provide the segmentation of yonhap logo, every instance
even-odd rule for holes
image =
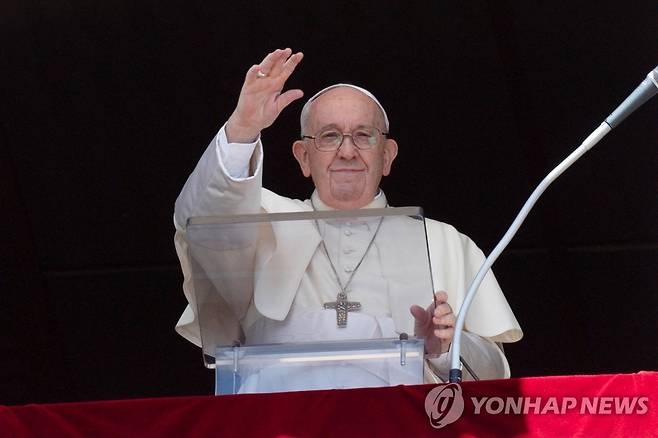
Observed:
[[[462,416],[464,409],[464,401],[460,385],[456,383],[449,383],[439,385],[432,389],[425,398],[425,410],[433,427],[438,429],[454,422]]]
[[[469,409],[467,415],[565,415],[569,414],[590,415],[646,415],[649,411],[649,396],[643,396],[571,396],[534,396],[527,394],[516,396],[492,396],[469,397]],[[428,392],[424,402],[425,411],[433,428],[439,429],[455,422],[463,416],[465,408],[465,401],[461,386],[456,383],[446,383],[438,385]]]

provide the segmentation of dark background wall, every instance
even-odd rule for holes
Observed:
[[[518,2],[504,1],[346,2],[167,2],[6,0],[0,9],[0,188],[3,238],[0,252],[0,404],[211,393],[212,373],[203,368],[199,351],[172,331],[185,304],[173,241],[173,201],[208,142],[233,109],[245,70],[276,46],[305,51],[306,58],[288,84],[311,93],[330,83],[347,80],[370,88],[388,108],[393,134],[401,147],[394,171],[382,184],[392,205],[423,205],[428,216],[454,224],[489,252],[538,181],[586,137],[657,63],[655,37],[658,26],[654,1]],[[658,102],[653,101],[621,125],[550,188],[494,270],[527,336],[507,349],[514,376],[625,372],[657,368],[658,262],[657,178]],[[294,104],[263,136],[266,146],[265,183],[272,190],[304,199],[312,186],[298,174],[289,152],[297,127],[300,104]]]

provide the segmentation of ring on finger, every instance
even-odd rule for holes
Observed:
[[[258,78],[262,78],[267,77],[267,73],[262,72],[264,71],[258,70],[256,74],[256,75]]]

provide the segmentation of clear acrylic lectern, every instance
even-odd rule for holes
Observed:
[[[385,386],[423,383],[424,346],[422,340],[413,337],[413,319],[408,309],[412,304],[427,305],[433,298],[433,289],[424,218],[419,207],[240,215],[190,218],[185,233],[193,290],[192,303],[198,319],[205,366],[216,369],[216,394]]]

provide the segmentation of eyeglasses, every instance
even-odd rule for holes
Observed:
[[[360,127],[349,133],[344,133],[334,128],[324,130],[314,136],[302,135],[303,139],[313,139],[317,150],[326,152],[335,151],[341,147],[345,137],[351,137],[354,144],[359,150],[368,150],[378,145],[383,135],[387,137],[388,133],[381,132],[378,128],[372,127]]]

